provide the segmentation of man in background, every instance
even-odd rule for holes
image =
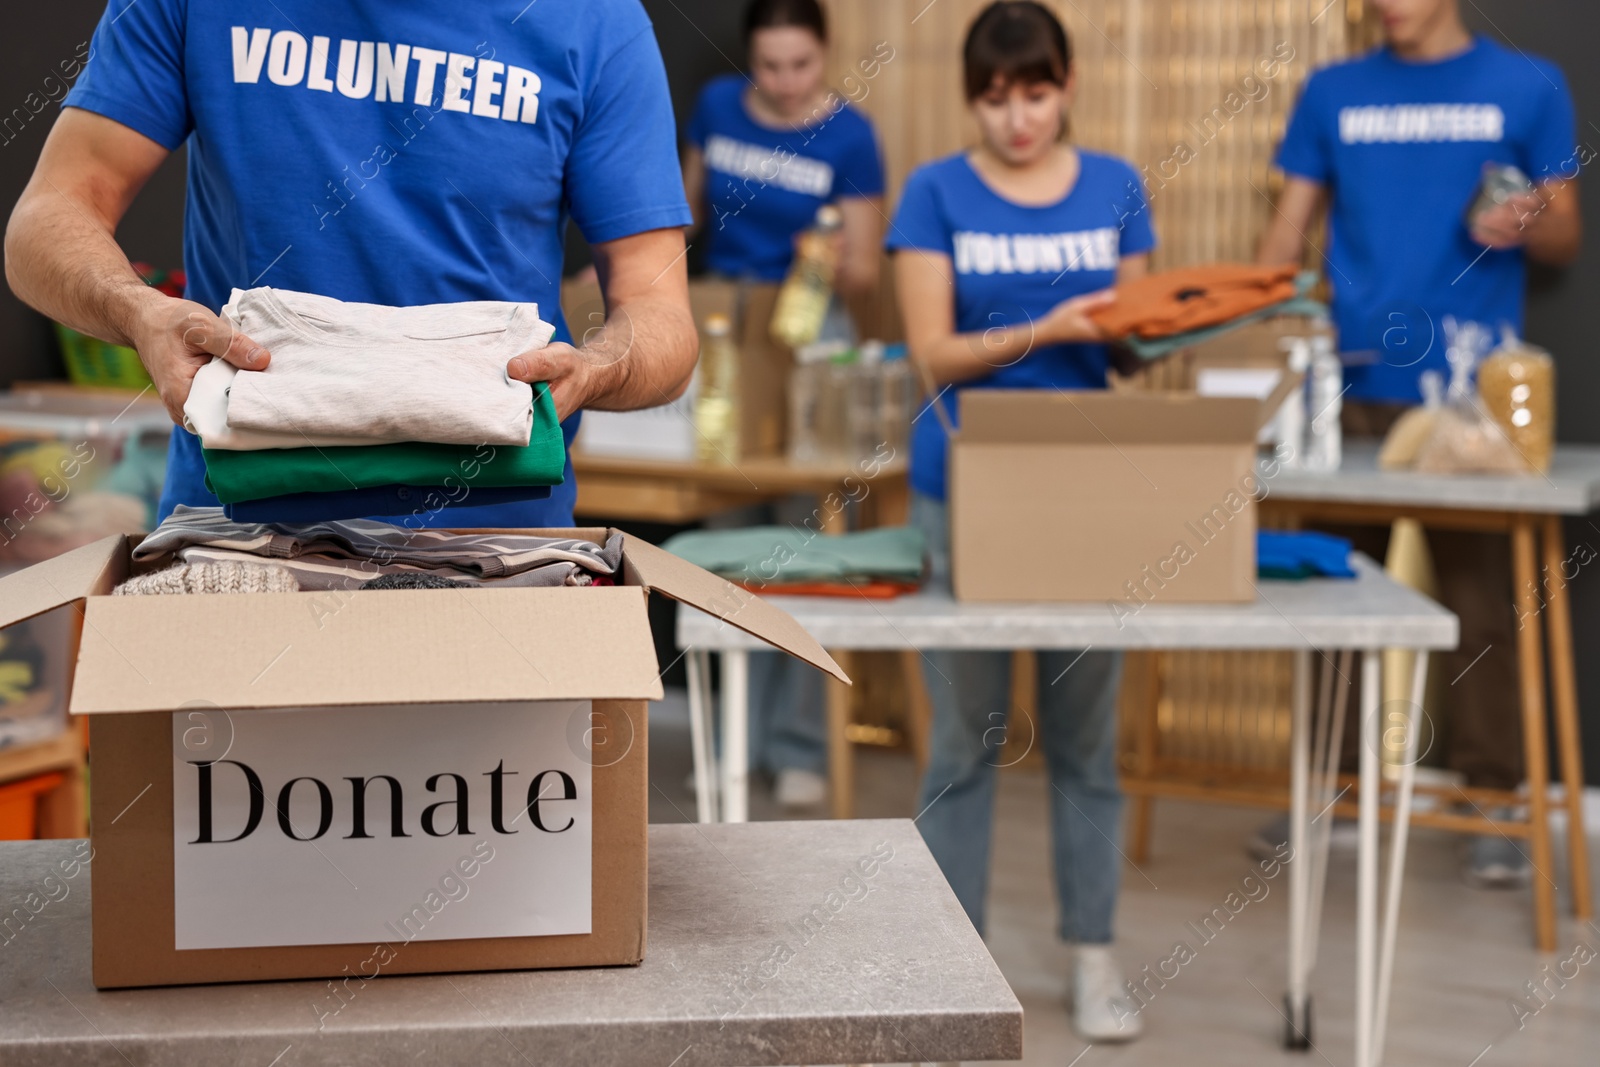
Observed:
[[[1442,324],[1446,316],[1522,333],[1526,263],[1565,265],[1576,259],[1582,238],[1576,175],[1582,159],[1576,146],[1574,108],[1563,74],[1554,64],[1466,31],[1457,0],[1371,0],[1384,28],[1384,45],[1370,53],[1316,71],[1307,82],[1277,157],[1286,182],[1257,257],[1262,264],[1300,263],[1317,220],[1327,212],[1326,271],[1339,347],[1346,360],[1343,429],[1351,437],[1382,437],[1403,411],[1421,401],[1420,376],[1429,369],[1448,375]],[[1440,664],[1447,677],[1470,676],[1448,689],[1444,760],[1472,786],[1513,790],[1523,781],[1523,759],[1508,548],[1499,534],[1434,530],[1429,536],[1441,600],[1461,617],[1461,645]],[[1468,879],[1485,886],[1520,885],[1528,879],[1527,858],[1501,834],[1475,840]],[[1466,219],[1486,166],[1516,166],[1535,188]],[[1357,546],[1382,559],[1385,535],[1368,532]]]

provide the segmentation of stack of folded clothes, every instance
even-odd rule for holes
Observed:
[[[1349,562],[1352,545],[1349,540],[1331,535],[1309,531],[1260,530],[1257,535],[1257,569],[1259,578],[1298,580],[1316,577],[1333,578],[1352,578],[1356,575]]]
[[[184,410],[186,427],[201,438],[207,485],[223,504],[227,516],[241,521],[289,522],[518,501],[544,496],[564,479],[565,444],[548,387],[515,381],[505,371],[511,356],[547,344],[553,332],[534,304],[482,301],[399,308],[346,302],[312,294],[260,288],[234,291],[221,317],[272,353],[265,371],[241,370],[217,357],[197,372]]]
[[[221,509],[180,506],[131,552],[134,562],[144,564],[175,558],[173,569],[135,577],[119,594],[348,590],[362,588],[434,588],[452,585],[517,587],[611,585],[621,564],[622,534],[613,532],[603,545],[580,539],[544,537],[513,533],[458,534],[436,529],[415,529],[364,519],[296,524],[242,523],[229,520]],[[246,565],[234,572],[209,565]]]
[[[677,535],[661,545],[664,549],[751,591],[779,595],[824,595],[890,598],[918,589],[922,581],[924,544],[921,531],[912,527],[890,527],[830,536],[788,526],[760,526],[737,529],[694,531]]]
[[[1318,280],[1315,273],[1291,267],[1262,267],[1238,264],[1208,264],[1155,273],[1116,287],[1116,301],[1089,312],[1090,318],[1113,340],[1146,361],[1161,358],[1176,350],[1203,342],[1260,319],[1278,315],[1327,316],[1327,306],[1306,296]]]

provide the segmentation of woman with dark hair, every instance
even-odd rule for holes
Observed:
[[[745,13],[744,36],[750,72],[720,76],[704,86],[690,121],[684,157],[684,185],[699,228],[708,234],[707,265],[718,274],[770,282],[780,281],[790,268],[796,235],[812,225],[819,207],[832,202],[844,215],[836,289],[848,296],[872,290],[878,282],[884,181],[881,159],[871,121],[826,84],[827,27],[819,0],[752,0]]]
[[[812,226],[819,208],[832,203],[842,215],[834,289],[844,298],[869,292],[877,286],[881,256],[883,167],[871,121],[826,84],[827,26],[819,0],[751,0],[743,24],[750,73],[719,76],[703,88],[690,122],[683,156],[684,186],[699,229],[705,233],[707,265],[716,275],[771,283],[782,281],[791,266],[798,234]],[[822,675],[777,653],[755,653],[750,660],[751,766],[773,777],[775,798],[784,809],[814,808],[825,800],[826,732]],[[834,299],[823,328],[822,340],[850,340],[853,330],[842,300]],[[816,503],[807,499],[800,513],[810,515]]]
[[[965,93],[982,138],[975,148],[922,166],[909,177],[888,238],[910,353],[936,396],[914,421],[910,472],[913,520],[926,534],[935,580],[948,580],[947,436],[959,416],[959,395],[968,389],[1100,389],[1106,386],[1109,353],[1087,311],[1111,300],[1110,286],[1144,274],[1155,236],[1136,169],[1120,159],[1074,147],[1067,139],[1067,110],[1076,87],[1069,42],[1061,24],[1044,6],[1024,0],[1001,0],[982,10],[970,29],[964,46]],[[1121,663],[1116,652],[1039,652],[1038,724],[1018,726],[1016,740],[1042,746],[1049,773],[1054,866],[1062,938],[1076,945],[1073,1022],[1080,1035],[1091,1041],[1128,1040],[1142,1030],[1138,1007],[1126,998],[1122,973],[1109,948],[1121,861],[1117,847],[1123,803],[1116,772],[1116,699]],[[1008,727],[1011,655],[1003,652],[929,652],[924,667],[934,714],[931,758],[921,787],[919,828],[971,919],[983,931],[998,754]]]

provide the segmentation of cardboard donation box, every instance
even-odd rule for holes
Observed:
[[[384,974],[638,964],[646,941],[647,702],[663,695],[645,607],[651,590],[707,611],[842,679],[838,666],[789,616],[749,593],[630,536],[617,586],[137,596],[107,596],[129,573],[134,538],[112,536],[0,579],[0,627],[73,603],[81,613],[70,637],[70,713],[90,716],[93,978],[99,988],[335,976],[360,982]],[[604,543],[609,530],[535,531]]]
[[[1113,612],[1135,612],[1146,603],[1251,601],[1254,597],[1256,500],[1265,490],[1255,468],[1257,432],[1299,380],[1296,376],[1265,399],[1200,397],[1192,393],[1023,390],[968,390],[960,395],[961,422],[950,451],[952,573],[955,597],[972,601],[1105,601]]]
[[[781,455],[787,448],[788,382],[793,363],[792,350],[771,338],[768,330],[779,286],[698,278],[690,283],[691,310],[704,342],[705,319],[713,313],[728,317],[733,327],[732,337],[739,353],[738,425],[742,457]],[[585,411],[578,443],[581,450],[596,455],[679,461],[695,460],[698,440],[693,421],[695,383],[679,400],[636,411],[620,412]],[[605,324],[605,308],[598,284],[566,282],[562,288],[562,310],[576,343],[581,344],[586,333]]]

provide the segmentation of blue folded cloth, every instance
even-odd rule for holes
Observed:
[[[1313,531],[1294,531],[1260,530],[1257,535],[1257,568],[1259,577],[1294,580],[1314,577],[1337,578],[1352,578],[1356,575],[1349,561],[1352,545],[1347,539]]]
[[[454,487],[386,485],[333,492],[307,492],[281,495],[227,504],[222,509],[229,520],[244,523],[305,523],[369,517],[397,517],[455,507],[495,506],[549,498],[550,487],[499,487],[460,485]]]

